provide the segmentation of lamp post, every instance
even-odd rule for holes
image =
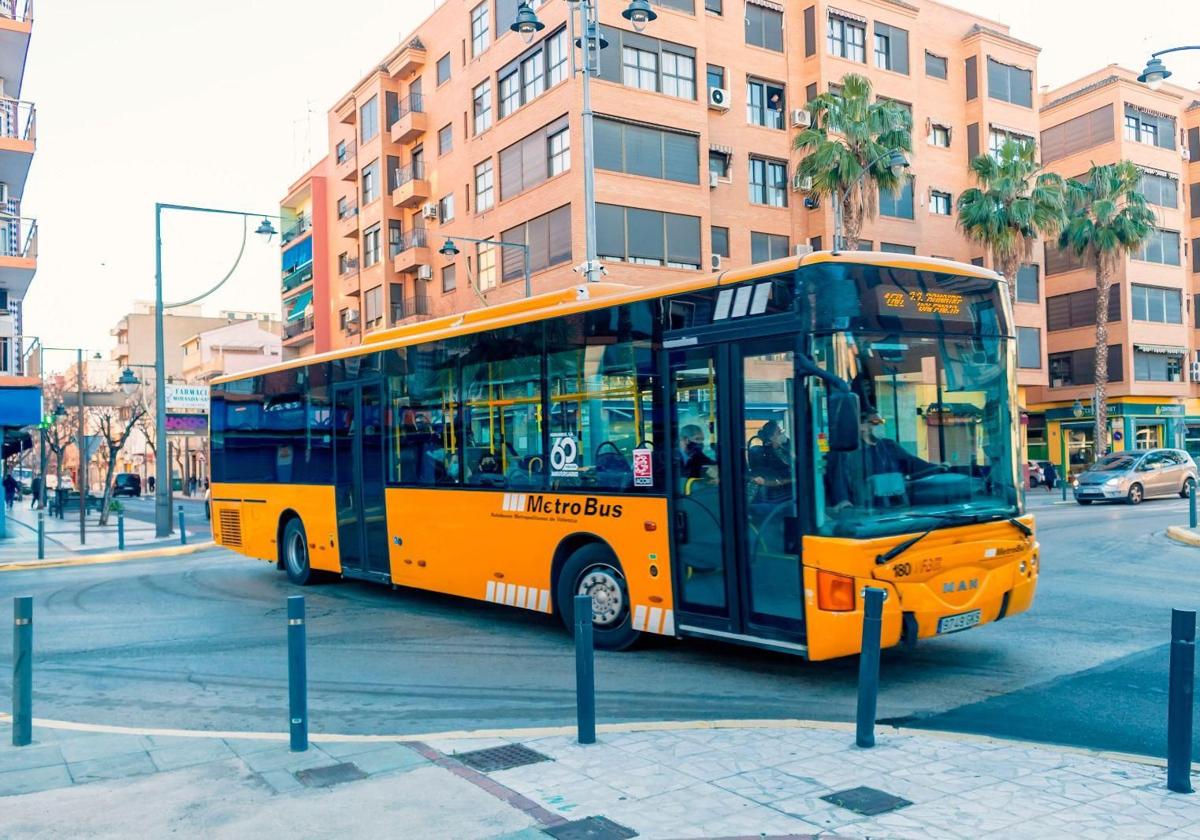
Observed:
[[[233,216],[248,220],[255,217],[263,219],[254,233],[270,238],[277,232],[270,219],[275,217],[268,214],[164,203],[155,203],[155,353],[156,467],[155,512],[156,534],[158,538],[168,537],[172,532],[172,523],[170,489],[170,464],[167,455],[165,368],[163,279],[162,274],[162,211],[179,211]],[[233,273],[232,268],[225,278],[203,293],[186,301],[167,305],[173,307],[195,302],[209,296],[224,284]]]
[[[574,46],[582,50],[583,63],[582,70],[576,66],[574,49],[571,56],[573,74],[582,73],[582,114],[586,260],[581,269],[587,283],[599,282],[602,269],[597,254],[593,114],[591,106],[590,83],[591,75],[599,75],[599,55],[609,44],[602,36],[598,19],[598,0],[567,0],[572,12],[568,15],[572,37],[576,29],[576,12],[579,20],[579,37],[573,39]],[[527,0],[522,0],[509,30],[519,33],[527,44],[545,27]],[[621,14],[639,32],[658,17],[646,0],[631,0]]]
[[[522,252],[525,295],[526,299],[532,295],[531,285],[529,247],[524,243],[517,243],[491,239],[480,239],[463,236],[455,237],[464,241],[483,244],[497,245],[503,247],[519,248]],[[452,238],[447,238],[438,253],[451,260],[461,252]]]
[[[852,188],[862,182],[873,167],[887,159],[890,168],[898,173],[911,165],[900,149],[889,149],[869,163],[862,171],[852,184]],[[842,207],[839,193],[834,193],[835,226],[834,251],[840,250],[844,244]]]
[[[1173,75],[1158,56],[1174,52],[1193,50],[1200,50],[1200,45],[1186,45],[1160,50],[1152,53],[1142,73],[1137,77],[1139,82],[1145,83],[1152,89],[1157,90],[1165,80]]]

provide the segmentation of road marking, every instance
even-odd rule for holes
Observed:
[[[182,546],[172,546],[163,548],[147,549],[63,558],[0,565],[0,572],[7,572],[46,568],[83,566],[116,563],[135,560],[163,557],[172,557],[190,554],[217,547],[213,541]]]

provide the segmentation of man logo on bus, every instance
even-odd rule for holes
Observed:
[[[961,592],[978,589],[978,579],[975,578],[967,580],[961,580],[956,583],[952,581],[947,582],[943,584],[943,593]]]

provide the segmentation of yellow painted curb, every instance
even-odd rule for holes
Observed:
[[[7,572],[56,567],[65,567],[107,564],[150,558],[181,556],[212,548],[216,545],[212,540],[201,543],[110,553],[44,560],[25,563],[12,563],[0,565],[0,572]]]
[[[1178,542],[1192,546],[1200,547],[1200,534],[1181,526],[1169,526],[1166,533],[1168,537]]]

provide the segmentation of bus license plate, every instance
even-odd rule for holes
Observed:
[[[942,634],[954,632],[970,628],[978,624],[981,619],[981,610],[977,609],[966,613],[944,617],[939,620],[938,624],[937,633]]]

